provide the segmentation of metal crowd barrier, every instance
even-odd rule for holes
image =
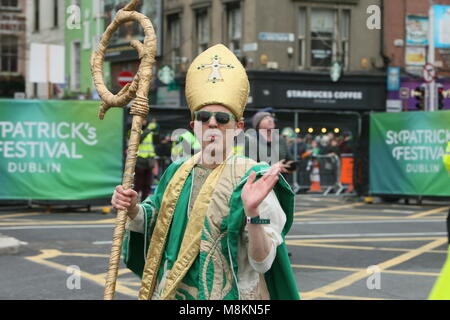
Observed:
[[[347,188],[341,182],[341,160],[336,154],[331,154],[329,155],[324,155],[310,156],[297,161],[296,184],[294,184],[294,191],[307,190],[312,192],[323,193],[323,195],[329,195],[332,191],[335,195],[339,195]]]
[[[320,186],[325,189],[323,195],[328,195],[330,192],[335,190],[335,194],[338,195],[345,189],[342,185],[340,181],[341,163],[340,158],[334,154],[329,155],[320,155],[316,156],[319,166]]]

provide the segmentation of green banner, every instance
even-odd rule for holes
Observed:
[[[97,199],[110,197],[116,185],[121,183],[123,148],[123,111],[118,109],[110,110],[103,121],[98,119],[99,101],[50,101],[28,100],[0,100],[0,199],[15,200],[29,199],[44,200],[76,200]]]
[[[371,115],[370,130],[370,193],[377,194],[415,195],[430,196],[450,196],[450,176],[443,164],[443,158],[447,143],[450,139],[450,111],[438,111],[434,112],[416,112],[380,113]]]

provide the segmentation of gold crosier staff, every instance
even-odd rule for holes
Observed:
[[[156,36],[151,21],[144,15],[138,12],[134,11],[140,0],[132,0],[122,9],[118,11],[116,16],[104,33],[101,40],[97,51],[93,52],[91,59],[91,70],[96,88],[103,102],[102,102],[99,113],[99,118],[103,120],[105,114],[110,107],[124,107],[134,98],[130,113],[133,115],[132,126],[122,183],[124,189],[128,189],[132,187],[133,182],[138,149],[141,133],[143,119],[147,117],[149,111],[148,100],[148,95],[152,74],[152,67],[155,61],[156,45]],[[103,80],[103,64],[106,50],[112,34],[118,29],[120,25],[132,21],[136,21],[141,25],[144,30],[145,36],[143,44],[137,40],[130,41],[130,45],[137,50],[141,62],[138,71],[131,84],[126,84],[117,95],[113,95],[106,87]],[[104,300],[112,300],[114,297],[122,246],[124,231],[127,218],[127,210],[120,210],[117,214],[116,222],[106,280],[104,295]]]

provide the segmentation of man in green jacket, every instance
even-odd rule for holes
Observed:
[[[233,151],[233,138],[242,131],[244,124],[242,116],[248,99],[249,85],[245,70],[234,54],[222,45],[215,45],[199,55],[193,62],[187,74],[186,85],[186,97],[192,116],[190,125],[201,144],[201,151],[188,159],[181,159],[171,164],[162,177],[155,194],[139,205],[135,191],[117,186],[111,202],[118,209],[127,209],[129,218],[123,253],[126,265],[142,278],[139,299],[211,299],[215,300],[242,299],[299,299],[295,278],[292,272],[284,238],[293,223],[294,194],[284,179],[280,175],[281,168],[278,164],[271,167],[242,156],[236,156]]]

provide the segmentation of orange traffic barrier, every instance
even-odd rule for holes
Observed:
[[[312,192],[320,192],[324,191],[321,189],[320,183],[319,166],[317,161],[314,161],[313,168],[310,178],[311,183],[309,191]]]
[[[353,171],[354,161],[353,156],[350,157],[342,156],[341,161],[341,176],[340,178],[341,184],[346,185],[348,186],[346,192],[352,192],[354,191],[353,182]]]

